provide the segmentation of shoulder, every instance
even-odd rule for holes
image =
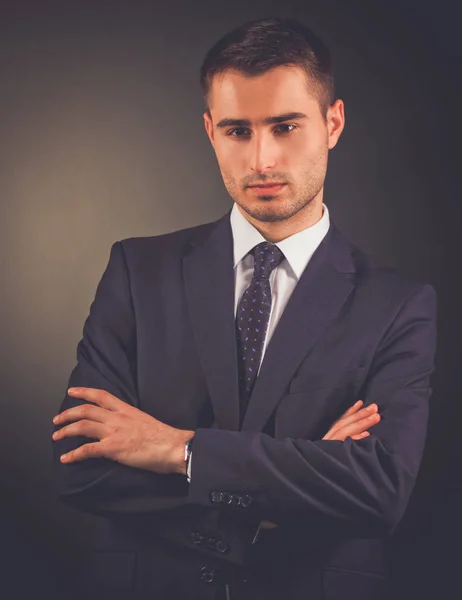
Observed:
[[[355,279],[356,295],[368,300],[381,310],[386,311],[392,310],[397,312],[409,302],[421,302],[434,306],[436,302],[436,292],[432,284],[415,276],[406,274],[396,267],[378,263],[373,257],[346,239],[350,251],[352,260],[355,267]]]
[[[166,233],[152,236],[142,236],[125,238],[113,243],[111,250],[111,254],[116,252],[122,255],[129,271],[136,268],[144,265],[163,264],[181,261],[182,257],[187,253],[191,245],[196,240],[205,238],[210,235],[217,223],[226,217],[226,215],[219,220]]]
[[[187,248],[193,240],[200,236],[205,235],[212,230],[217,221],[207,223],[153,236],[143,236],[126,238],[119,241],[125,252],[133,254],[138,253],[148,253],[154,249],[176,249],[181,250]]]

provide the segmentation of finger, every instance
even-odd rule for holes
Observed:
[[[360,433],[368,429],[371,425],[376,424],[378,416],[380,421],[380,413],[374,413],[355,421],[348,423],[340,422],[340,424],[332,427],[327,433],[323,439],[343,439],[345,432],[351,432],[354,434]]]
[[[94,458],[105,457],[104,448],[102,442],[95,442],[93,443],[83,444],[82,446],[65,454],[61,455],[60,460],[66,464],[76,462],[90,458]]]
[[[360,408],[363,402],[362,400],[359,400],[354,404],[338,419],[334,422],[336,423],[342,419],[343,418],[353,414],[357,412]]]
[[[368,416],[377,412],[378,408],[377,404],[371,404],[371,405],[362,409],[351,415],[346,417],[342,417],[338,420],[332,425],[331,430],[334,430],[360,420]]]
[[[350,436],[352,439],[357,440],[362,439],[366,437],[370,436],[370,432],[368,431],[362,433],[361,434]]]
[[[67,392],[71,397],[81,398],[94,403],[105,409],[115,411],[121,409],[126,403],[106,391],[101,389],[82,387],[70,387]]]
[[[99,422],[106,422],[108,415],[108,410],[100,407],[88,404],[82,404],[65,410],[53,418],[53,424],[61,424],[81,419],[87,419]]]
[[[360,434],[366,431],[370,428],[377,424],[381,420],[380,414],[376,413],[359,421],[346,426],[339,429],[331,434],[333,439],[344,441],[345,438]]]
[[[83,436],[100,440],[107,434],[107,427],[100,423],[84,419],[63,427],[57,431],[54,432],[52,436],[53,440],[61,439],[76,436]]]

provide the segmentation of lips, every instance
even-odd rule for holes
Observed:
[[[282,191],[285,185],[284,183],[278,183],[270,184],[266,183],[261,185],[255,185],[249,186],[249,191],[255,195],[263,196],[268,195],[272,196],[277,195]]]
[[[284,183],[278,182],[275,182],[271,183],[266,183],[250,185],[249,187],[254,188],[256,187],[261,188],[267,188],[280,186],[284,185]]]

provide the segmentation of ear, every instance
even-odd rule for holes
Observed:
[[[328,148],[330,149],[334,148],[345,126],[344,105],[343,100],[337,99],[328,109],[326,117],[328,133]]]
[[[210,116],[207,112],[204,112],[203,115],[205,128],[210,141],[213,147],[214,147],[214,137],[213,124],[212,120]]]

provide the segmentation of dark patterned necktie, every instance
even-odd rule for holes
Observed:
[[[277,267],[284,258],[284,254],[276,245],[266,242],[262,242],[253,248],[250,253],[254,256],[254,273],[250,284],[242,296],[238,305],[236,319],[237,346],[240,396],[240,416],[241,426],[259,368],[264,343],[269,323],[271,308],[271,291],[269,278],[273,269]]]

